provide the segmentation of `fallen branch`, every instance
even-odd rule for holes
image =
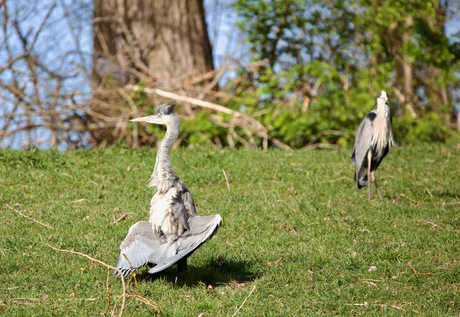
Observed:
[[[114,223],[117,223],[125,219],[128,215],[128,213],[127,212],[123,212],[123,214],[118,217],[118,218],[114,220]]]
[[[222,168],[222,170],[226,183],[228,191],[229,193],[230,191],[230,186],[228,178],[226,171]]]
[[[431,275],[431,273],[427,272],[425,272],[421,273],[416,270],[415,267],[412,266],[410,262],[408,262],[407,265],[409,267],[416,277],[418,277],[420,275]]]
[[[3,300],[6,302],[28,301],[45,301],[49,299],[48,297],[44,297],[40,298],[10,298]],[[93,302],[98,300],[100,298],[66,298],[64,299],[57,299],[60,301],[82,301]]]
[[[359,278],[358,280],[366,282],[383,282],[383,280],[373,279]]]
[[[151,95],[154,94],[177,101],[189,103],[194,105],[214,111],[232,115],[234,119],[240,119],[244,122],[249,124],[263,140],[262,145],[263,149],[267,149],[269,137],[268,135],[267,128],[251,116],[241,112],[230,109],[221,105],[198,99],[181,95],[156,88],[142,87],[135,85],[127,85],[126,88],[135,91],[139,90]],[[292,149],[289,146],[274,138],[269,139],[277,146],[283,149],[288,150]]]
[[[419,205],[420,203],[420,202],[413,199],[402,193],[400,193],[400,196],[407,199],[408,200],[412,203],[416,205]]]
[[[146,305],[150,307],[150,308],[156,312],[158,317],[161,316],[161,312],[159,308],[155,305],[153,304],[145,298],[139,295],[135,294],[133,295],[128,295],[128,297],[129,297],[140,300],[141,301]]]
[[[437,227],[438,227],[440,226],[432,221],[426,220],[421,220],[423,221],[419,221],[419,222],[431,225],[431,229],[433,229]]]
[[[122,316],[124,311],[126,307],[126,298],[128,297],[139,300],[157,312],[157,316],[161,316],[161,312],[159,308],[140,295],[133,295],[127,294],[126,284],[124,276],[120,269],[111,265],[107,264],[88,255],[83,253],[70,250],[59,249],[50,245],[46,243],[47,246],[56,251],[60,252],[69,253],[77,255],[84,257],[88,259],[92,262],[94,262],[106,267],[108,269],[108,273],[106,283],[108,298],[108,305],[110,305],[110,296],[109,283],[108,283],[110,276],[110,270],[114,270],[118,272],[122,282],[122,289],[123,289],[121,297],[122,301],[120,309],[118,316]],[[114,316],[116,305],[112,311],[111,316]]]
[[[36,223],[49,229],[54,229],[53,227],[47,224],[41,222],[33,218],[22,213],[21,211],[17,210],[9,205],[8,203],[6,206],[13,211],[23,217]]]
[[[255,284],[250,292],[246,297],[242,303],[237,309],[233,315],[231,316],[233,317],[237,315],[237,314],[246,302],[253,292],[255,290],[256,286]]]
[[[220,105],[190,97],[178,95],[178,94],[170,92],[155,88],[143,87],[136,85],[127,85],[126,88],[135,91],[139,91],[137,90],[143,91],[149,94],[155,94],[160,96],[178,101],[190,103],[195,105],[215,111],[225,113],[230,115],[241,114],[241,113],[225,107]]]
[[[68,253],[81,256],[86,258],[107,268],[110,270],[116,270],[118,273],[121,279],[122,283],[122,289],[123,289],[121,297],[122,299],[122,303],[120,309],[119,315],[117,316],[122,316],[123,313],[125,308],[127,294],[126,293],[126,286],[124,276],[120,269],[105,263],[101,261],[91,257],[90,256],[83,253],[78,252],[70,250],[61,249],[54,247],[47,243],[46,244],[47,246],[56,251],[61,252]],[[109,295],[110,293],[109,289],[108,288],[107,291]],[[108,279],[110,277],[109,273],[108,275]],[[114,315],[112,311],[112,316]],[[105,284],[108,286],[108,283]],[[110,301],[110,296],[109,299]]]

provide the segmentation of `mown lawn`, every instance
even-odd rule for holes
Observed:
[[[198,213],[203,215],[219,213],[225,222],[215,237],[191,256],[187,273],[178,275],[174,267],[157,276],[150,276],[144,268],[133,278],[127,280],[127,294],[141,297],[128,296],[123,316],[152,316],[159,307],[162,316],[233,316],[237,311],[239,316],[458,316],[460,312],[460,148],[454,147],[424,145],[415,147],[398,147],[386,157],[377,174],[384,199],[380,201],[373,188],[372,201],[368,202],[366,189],[358,191],[352,179],[353,173],[349,150],[331,151],[285,151],[184,149],[173,150],[173,166],[194,196]],[[148,219],[149,202],[153,192],[147,185],[157,149],[130,150],[114,148],[104,151],[59,152],[0,150],[0,316],[102,316],[121,313],[122,281],[108,274],[108,269],[77,254],[58,252],[48,246],[79,252],[113,266],[118,255],[119,245],[134,222]],[[126,212],[126,218],[117,221]]]

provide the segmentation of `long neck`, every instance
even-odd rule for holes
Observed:
[[[376,131],[374,132],[373,143],[375,143],[379,149],[382,149],[388,145],[391,149],[394,143],[391,127],[391,120],[389,111],[390,111],[388,106],[383,100],[379,99],[377,101],[377,109],[378,115],[374,122],[374,126],[376,127]]]
[[[384,113],[385,109],[385,101],[381,100],[383,99],[378,98],[377,101],[377,111],[380,112]]]
[[[150,185],[151,187],[155,187],[159,190],[168,189],[172,181],[176,176],[173,170],[171,163],[170,155],[171,151],[173,145],[177,139],[179,134],[179,122],[172,124],[167,126],[167,130],[165,136],[162,141],[160,145],[157,153],[155,165],[154,170],[151,176]]]

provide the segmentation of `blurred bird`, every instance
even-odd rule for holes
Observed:
[[[104,57],[101,52],[96,52],[95,55],[94,65],[94,69],[97,75],[102,79],[111,79],[116,81],[120,84],[123,85],[127,84],[130,80],[130,74],[126,71],[119,65],[112,61]]]
[[[385,91],[381,91],[377,99],[377,109],[370,111],[361,123],[358,129],[351,158],[355,166],[355,180],[359,189],[368,184],[368,198],[370,201],[370,181],[374,181],[378,195],[382,199],[375,175],[375,172],[383,159],[395,144],[392,133],[392,124],[389,107],[386,103],[388,99],[387,95]]]
[[[171,149],[178,137],[180,128],[180,119],[174,111],[175,104],[167,104],[159,107],[153,115],[134,119],[130,121],[166,125],[167,131],[158,150],[154,170],[151,176],[149,186],[158,189],[151,200],[150,221],[140,221],[133,225],[129,230],[128,234],[120,246],[120,253],[116,266],[125,275],[147,264],[153,266],[148,273],[157,273],[177,263],[179,271],[184,271],[187,267],[187,258],[200,246],[211,238],[217,231],[222,222],[221,215],[203,216],[196,216],[195,206],[190,192],[184,184],[175,174],[172,168],[170,157]]]

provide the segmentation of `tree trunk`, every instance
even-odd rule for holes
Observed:
[[[95,0],[94,51],[101,51],[106,55],[117,56],[118,62],[123,66],[133,67],[140,71],[148,74],[151,79],[168,82],[189,75],[207,72],[213,69],[212,51],[209,39],[202,0],[146,0],[142,1],[134,0]]]
[[[399,49],[400,55],[395,59],[398,63],[398,72],[400,72],[402,76],[398,76],[401,82],[402,93],[404,97],[403,105],[405,112],[410,114],[414,118],[417,116],[414,107],[413,74],[413,63],[409,57],[404,51],[403,47],[410,41],[411,35],[408,29],[412,27],[413,23],[413,19],[410,15],[406,19],[404,29],[401,36],[401,45]]]
[[[101,116],[92,118],[93,124],[98,129],[90,131],[96,145],[110,144],[124,138],[130,143],[131,138],[135,146],[136,136],[126,138],[130,133],[127,125],[128,117],[136,111],[134,104],[141,110],[158,101],[141,96],[128,106],[128,95],[118,88],[127,83],[126,76],[120,74],[123,70],[132,74],[128,77],[133,82],[140,80],[146,85],[181,86],[176,84],[188,77],[208,72],[213,70],[212,48],[209,39],[202,0],[94,0],[94,27],[93,40],[95,69],[93,99],[90,110]],[[102,126],[100,118],[105,118]],[[106,76],[116,80],[107,80]]]

